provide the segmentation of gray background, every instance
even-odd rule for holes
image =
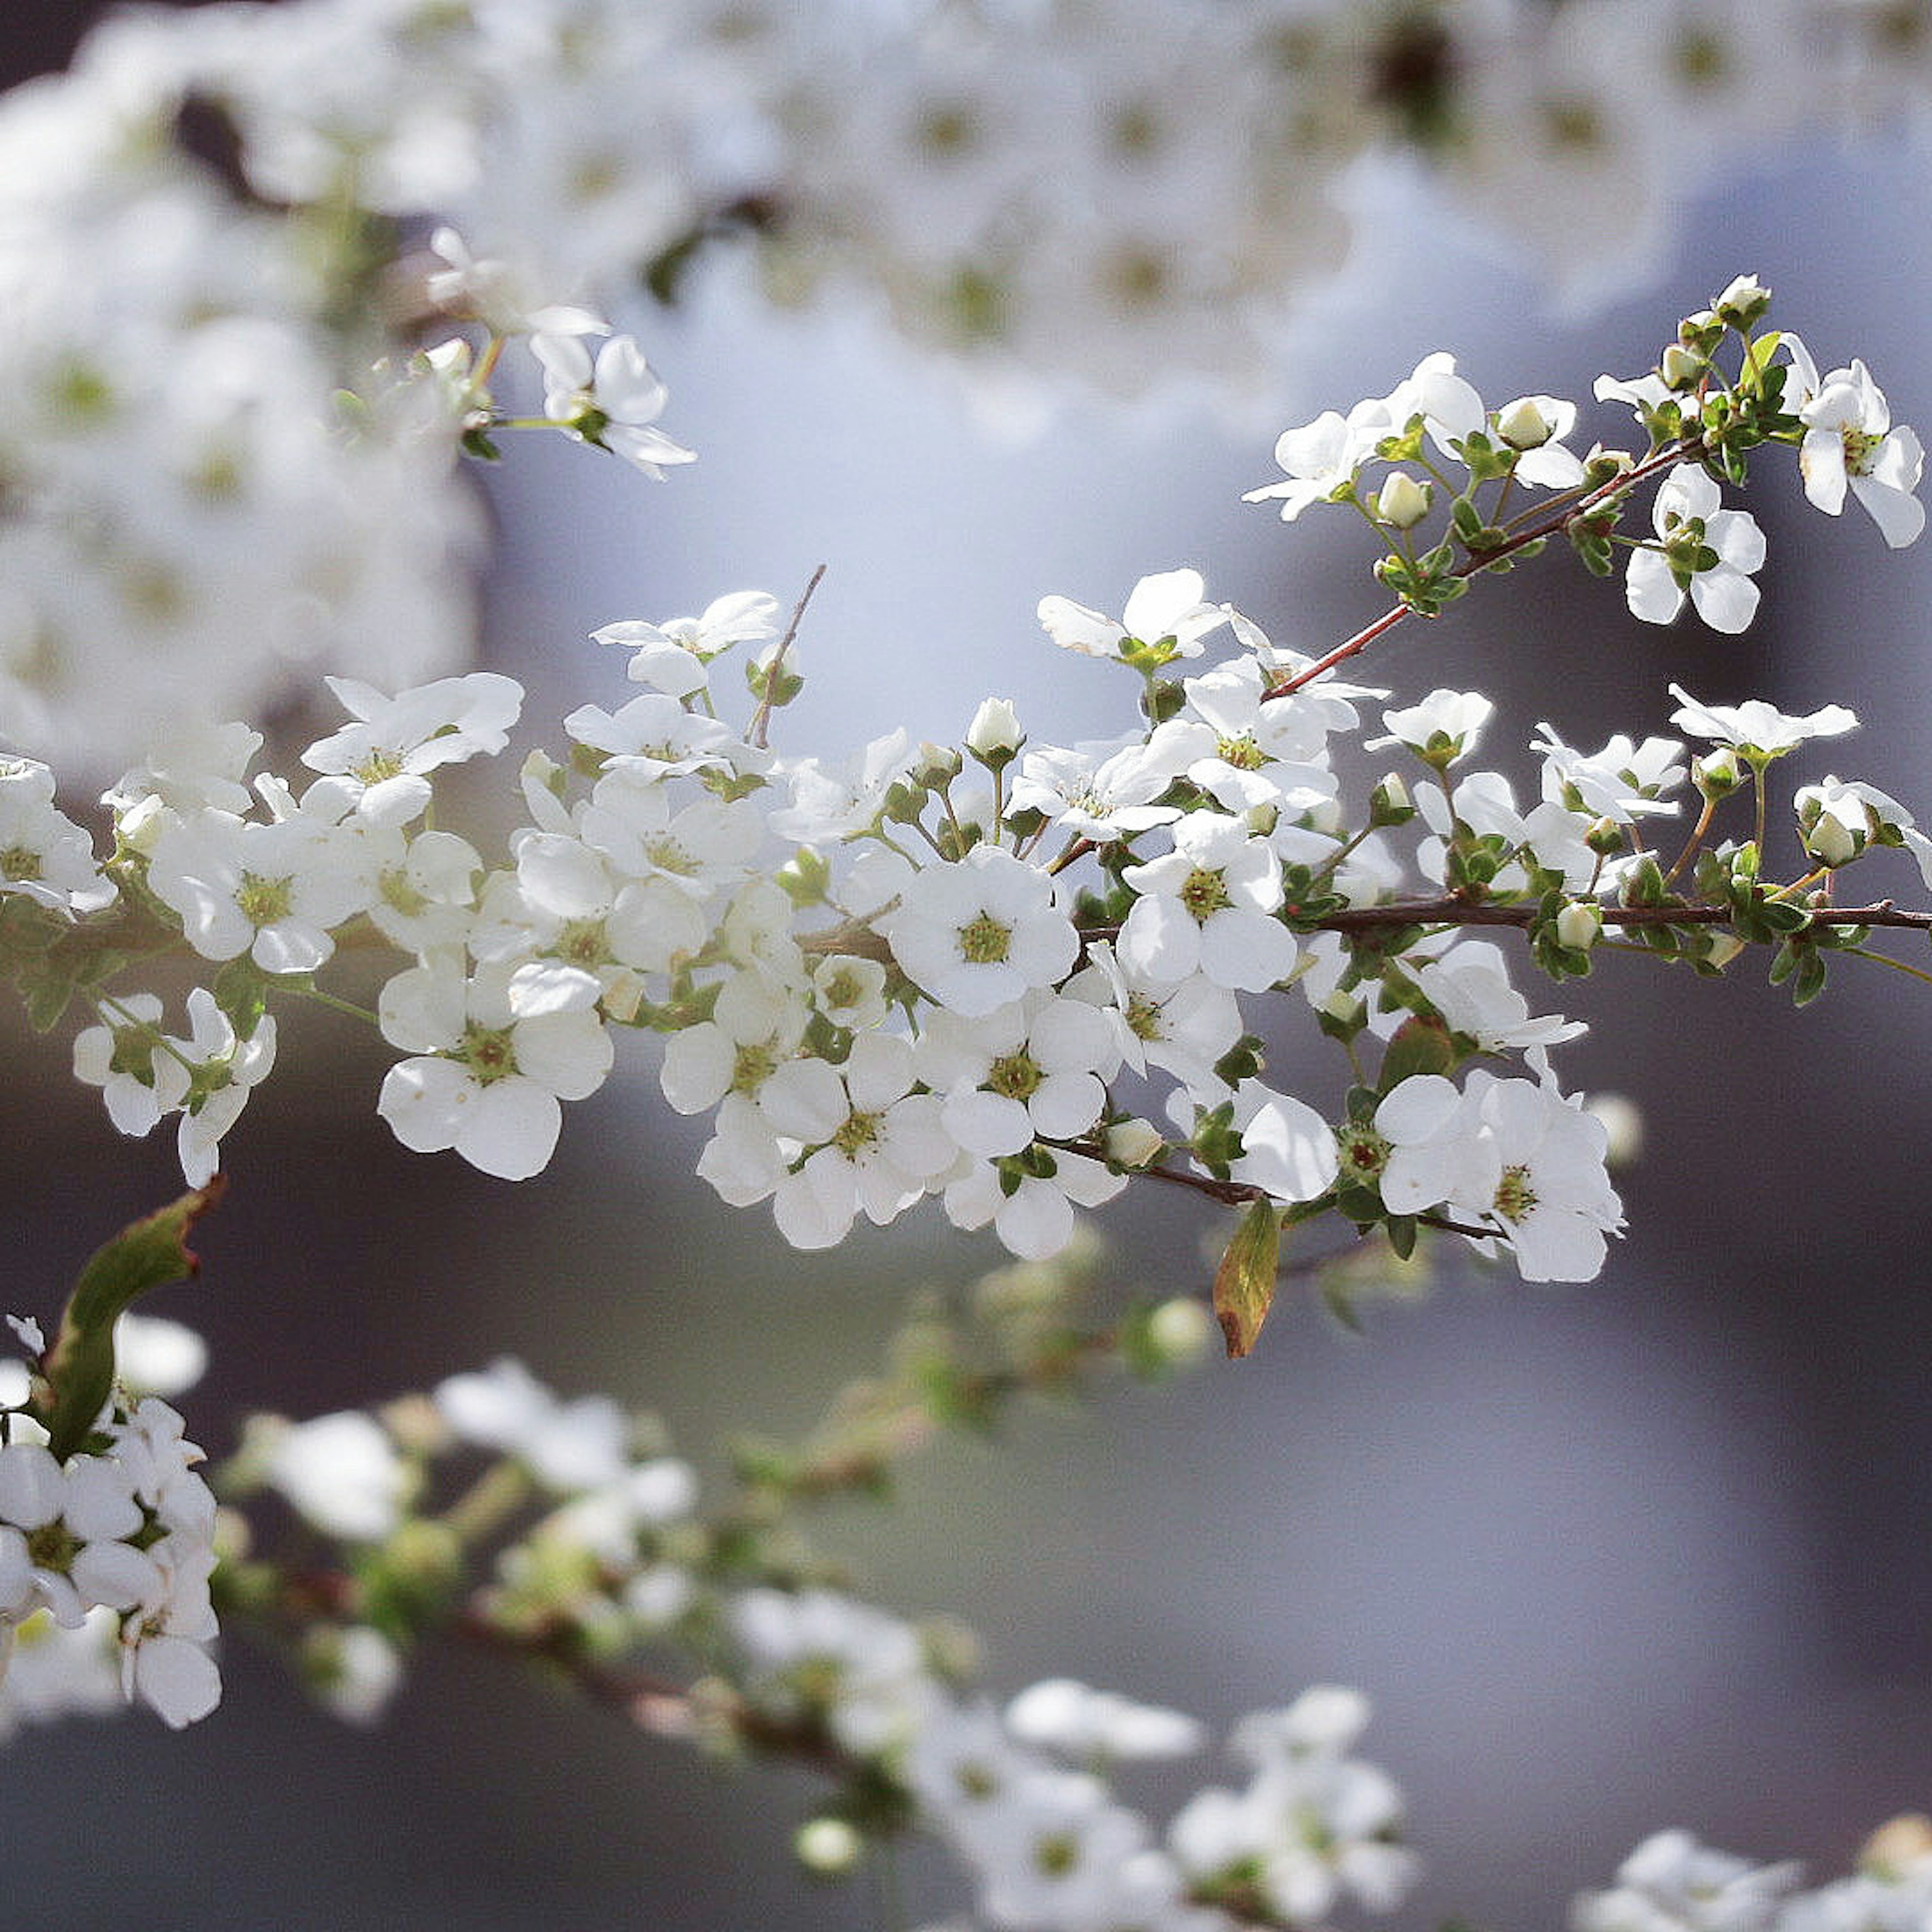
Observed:
[[[1639,1094],[1648,1148],[1623,1186],[1633,1232],[1590,1287],[1534,1289],[1452,1273],[1427,1306],[1375,1310],[1364,1340],[1290,1300],[1252,1361],[1075,1414],[1027,1413],[998,1444],[946,1443],[909,1472],[898,1507],[828,1523],[896,1608],[960,1612],[983,1631],[996,1690],[1057,1671],[1193,1708],[1216,1724],[1318,1678],[1360,1683],[1378,1706],[1365,1748],[1403,1784],[1430,1876],[1401,1924],[1550,1925],[1648,1828],[1681,1822],[1731,1848],[1840,1870],[1866,1828],[1932,1796],[1924,992],[1874,969],[1798,1018],[1749,974],[1724,989],[1610,960],[1561,1004],[1597,1030],[1565,1057],[1565,1081]],[[668,615],[750,584],[789,595],[820,560],[832,566],[802,644],[812,686],[788,742],[829,750],[898,723],[952,735],[986,691],[1013,697],[1042,736],[1114,729],[1114,681],[1046,647],[1030,614],[1044,591],[1116,606],[1138,573],[1189,561],[1282,640],[1315,647],[1378,608],[1357,548],[1238,502],[1269,475],[1275,421],[1231,430],[1173,410],[1126,422],[1082,410],[1040,444],[986,440],[949,382],[856,317],[775,322],[718,292],[645,334],[674,398],[664,424],[702,457],[662,489],[596,470],[586,452],[532,446],[498,478],[508,533],[491,584],[489,661],[531,679],[535,728],[586,694],[622,694],[583,633],[617,616]],[[291,1029],[286,1064],[229,1143],[236,1186],[203,1236],[204,1280],[166,1306],[208,1333],[216,1363],[190,1413],[212,1448],[248,1407],[310,1413],[416,1385],[509,1351],[568,1392],[598,1388],[660,1410],[700,1462],[720,1434],[796,1428],[877,1349],[917,1282],[962,1280],[994,1256],[928,1220],[802,1258],[689,1178],[698,1138],[658,1103],[647,1049],[568,1120],[552,1170],[516,1189],[399,1149],[370,1111],[383,1056],[326,1018]],[[0,1779],[1,1925],[36,1928],[839,1927],[874,1923],[860,1892],[802,1887],[782,1856],[812,1787],[789,1775],[723,1778],[488,1659],[428,1658],[381,1731],[357,1734],[310,1712],[274,1661],[233,1642],[218,1716],[179,1738],[142,1719],[28,1736]],[[1818,142],[1701,200],[1656,284],[1576,325],[1550,315],[1532,282],[1435,238],[1397,237],[1371,260],[1300,368],[1292,421],[1390,385],[1426,349],[1450,345],[1490,399],[1644,368],[1669,321],[1742,268],[1759,272],[1825,362],[1864,353],[1904,419],[1929,425],[1926,160],[1898,142],[1842,153]],[[1666,724],[1667,677],[1710,699],[1854,703],[1868,728],[1814,764],[1926,800],[1928,549],[1892,556],[1856,512],[1833,528],[1778,483],[1758,508],[1772,539],[1764,617],[1741,640],[1630,623],[1617,597],[1553,559],[1390,640],[1376,674],[1412,695],[1445,680],[1498,694],[1497,748],[1549,717],[1573,743]],[[177,1186],[169,1146],[122,1142],[66,1073],[66,1040],[8,1036],[15,1101],[1,1114],[15,1304],[47,1307],[97,1240]],[[1204,1282],[1196,1224],[1164,1202],[1110,1217],[1123,1286]],[[934,1912],[949,1895],[937,1863],[914,1873]]]

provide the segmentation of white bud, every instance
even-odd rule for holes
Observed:
[[[1165,1361],[1176,1366],[1187,1366],[1203,1359],[1219,1332],[1205,1305],[1191,1297],[1178,1296],[1165,1301],[1153,1311],[1148,1320],[1148,1336]]]
[[[1534,400],[1526,398],[1519,400],[1500,416],[1496,424],[1498,434],[1509,446],[1520,452],[1539,448],[1550,440],[1554,428]]]
[[[1148,1120],[1136,1117],[1109,1124],[1105,1130],[1102,1143],[1108,1159],[1124,1167],[1136,1169],[1144,1166],[1156,1157],[1166,1144],[1165,1136]]]
[[[1601,910],[1594,904],[1583,901],[1573,901],[1564,906],[1555,920],[1556,933],[1559,944],[1567,949],[1576,951],[1586,951],[1594,946],[1602,930]]]
[[[1862,826],[1856,830],[1846,825],[1835,813],[1826,809],[1803,834],[1805,847],[1823,866],[1834,868],[1844,865],[1858,856],[1864,842]]]
[[[983,761],[993,758],[1009,758],[1019,748],[1024,736],[1010,700],[988,698],[980,703],[966,736],[967,748]]]
[[[1666,388],[1674,392],[1686,391],[1696,386],[1708,366],[1706,358],[1676,343],[1665,349],[1659,368]]]
[[[1390,475],[1378,493],[1376,510],[1380,520],[1398,530],[1407,530],[1418,524],[1430,511],[1432,493],[1430,486],[1420,482],[1405,472],[1398,470]]]
[[[863,1839],[854,1827],[843,1820],[823,1816],[801,1826],[794,1838],[794,1852],[807,1870],[818,1876],[830,1877],[842,1876],[855,1868],[863,1852]]]
[[[1640,1156],[1644,1136],[1643,1118],[1636,1103],[1622,1094],[1607,1093],[1587,1096],[1583,1108],[1603,1126],[1606,1133],[1606,1165],[1613,1169],[1629,1166]]]

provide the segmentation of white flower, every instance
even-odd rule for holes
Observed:
[[[935,1004],[968,1017],[982,1017],[1034,988],[1052,986],[1072,970],[1079,944],[1072,923],[1058,904],[1052,880],[1044,872],[1000,848],[982,844],[955,863],[938,862],[920,869],[904,889],[898,909],[878,922],[902,971]]]
[[[165,1046],[159,1024],[164,1010],[161,1000],[150,994],[121,994],[107,1009],[107,1023],[86,1028],[76,1036],[73,1046],[73,1070],[76,1079],[100,1088],[112,1125],[124,1134],[140,1138],[150,1132],[160,1120],[181,1105],[189,1090],[190,1072]]]
[[[1730,746],[1760,763],[1781,755],[1812,738],[1840,736],[1856,728],[1858,721],[1851,710],[1829,704],[1810,714],[1785,715],[1764,700],[1750,700],[1736,706],[1707,706],[1692,698],[1681,686],[1672,684],[1670,692],[1680,700],[1680,708],[1672,713],[1672,722],[1690,733]]]
[[[594,362],[581,335],[539,332],[531,338],[531,349],[544,368],[546,414],[579,437],[614,451],[654,480],[663,481],[663,467],[694,461],[695,454],[652,426],[668,400],[665,387],[650,368],[636,341],[626,334],[613,336],[600,346]]]
[[[1794,1863],[1755,1867],[1747,1860],[1702,1846],[1688,1831],[1660,1831],[1644,1840],[1619,1867],[1615,1889],[1580,1895],[1570,1914],[1573,1932],[1767,1932],[1785,1894],[1796,1885],[1800,1870]]]
[[[496,674],[480,672],[436,681],[386,697],[358,680],[331,677],[324,681],[356,722],[310,745],[302,756],[305,766],[334,780],[345,809],[379,826],[403,826],[421,815],[432,800],[428,772],[442,766],[501,752],[520,714],[524,693],[515,680]]]
[[[629,620],[604,626],[591,634],[597,642],[628,649],[633,652],[628,671],[629,679],[680,700],[706,688],[710,662],[738,642],[759,642],[778,634],[778,607],[776,598],[762,592],[738,592],[716,598],[697,617],[674,617],[656,623]]]
[[[1673,470],[1658,491],[1653,506],[1653,527],[1665,544],[1695,542],[1698,550],[1714,554],[1715,561],[1689,577],[1688,593],[1700,617],[1714,629],[1732,634],[1747,628],[1756,612],[1760,592],[1749,577],[1762,566],[1766,550],[1762,531],[1749,513],[1723,508],[1718,484],[1699,465],[1683,463]],[[1632,550],[1626,578],[1626,601],[1633,614],[1650,623],[1669,623],[1679,614],[1686,592],[1664,549],[1646,546]]]
[[[1490,941],[1465,940],[1417,970],[1417,985],[1452,1030],[1472,1037],[1480,1052],[1544,1048],[1580,1036],[1587,1030],[1586,1023],[1567,1022],[1559,1016],[1532,1017],[1526,1000],[1510,982],[1507,958],[1502,948]]]
[[[219,1166],[218,1142],[238,1119],[253,1088],[267,1077],[274,1063],[278,1035],[274,1016],[262,1016],[249,1038],[242,1040],[209,990],[198,987],[190,991],[186,1003],[191,1031],[188,1039],[169,1035],[166,1043],[174,1056],[191,1067],[190,1088],[177,1130],[178,1152],[185,1178],[191,1186],[205,1186]]]
[[[1077,1225],[1074,1208],[1102,1206],[1126,1187],[1127,1176],[1112,1173],[1101,1161],[1064,1149],[1036,1150],[1026,1162],[975,1160],[946,1180],[943,1202],[948,1219],[956,1226],[970,1231],[990,1224],[1008,1250],[1023,1260],[1044,1260],[1061,1252],[1074,1238]]]
[[[1524,1280],[1534,1282],[1588,1280],[1601,1272],[1607,1235],[1622,1227],[1622,1205],[1605,1172],[1607,1136],[1601,1122],[1544,1083],[1497,1078],[1480,1068],[1470,1075],[1463,1098],[1465,1132],[1472,1130],[1475,1153],[1450,1198],[1450,1213],[1456,1218],[1486,1221],[1507,1235],[1511,1258]]]
[[[1842,510],[1847,487],[1869,513],[1889,546],[1898,548],[1912,543],[1924,530],[1926,511],[1914,495],[1923,470],[1924,454],[1919,440],[1910,428],[1892,426],[1886,399],[1860,359],[1820,378],[1808,350],[1797,336],[1786,334],[1781,343],[1790,352],[1799,393],[1790,401],[1806,428],[1798,458],[1806,496],[1814,506],[1834,516]]]
[[[1198,572],[1185,568],[1144,577],[1136,584],[1119,622],[1059,596],[1046,597],[1037,605],[1038,620],[1055,644],[1084,655],[1119,658],[1133,645],[1153,647],[1169,644],[1175,655],[1189,658],[1201,653],[1203,638],[1229,619],[1228,608],[1204,602],[1204,583]]]
[[[1594,754],[1586,754],[1566,746],[1546,722],[1537,728],[1542,735],[1534,746],[1544,758],[1542,792],[1545,800],[1628,824],[1642,816],[1676,814],[1678,807],[1660,795],[1682,783],[1686,771],[1679,761],[1684,748],[1676,740],[1651,736],[1638,746],[1628,735],[1616,734]]]
[[[1180,808],[1151,802],[1171,784],[1180,767],[1156,754],[1152,746],[1136,739],[1124,744],[1114,742],[1065,748],[1051,745],[1032,747],[1023,754],[1018,776],[1011,782],[1009,800],[1014,811],[1037,810],[1067,834],[1103,844],[1179,818]]]
[[[1451,763],[1471,751],[1494,711],[1494,704],[1481,694],[1437,688],[1416,705],[1384,711],[1383,721],[1388,736],[1366,741],[1364,748],[1374,751],[1393,744],[1402,744],[1424,758],[1444,758]]]
[[[483,1172],[506,1179],[526,1179],[547,1166],[561,1128],[560,1100],[583,1099],[601,1085],[614,1058],[611,1041],[595,1011],[602,988],[594,975],[549,962],[517,968],[508,961],[482,965],[467,979],[460,955],[444,951],[389,980],[378,1003],[383,1034],[391,1043],[418,1054],[391,1069],[384,1082],[377,1110],[404,1144],[420,1153],[452,1148]]]
[[[1496,412],[1496,434],[1505,443],[1520,452],[1514,473],[1518,480],[1540,488],[1564,490],[1578,487],[1585,479],[1582,461],[1562,444],[1575,425],[1577,412],[1575,403],[1541,394],[1520,398]]]
[[[596,1490],[622,1482],[628,1469],[628,1425],[617,1405],[608,1396],[590,1396],[562,1402],[518,1361],[505,1357],[485,1371],[454,1376],[438,1385],[431,1398],[446,1424],[459,1438],[470,1444],[514,1456],[548,1488],[566,1494]]]
[[[1008,1731],[1021,1742],[1056,1751],[1073,1760],[1151,1760],[1186,1756],[1202,1750],[1206,1741],[1205,1728],[1198,1720],[1179,1712],[1140,1704],[1114,1693],[1096,1690],[1074,1679],[1062,1678],[1042,1680],[1018,1694],[1009,1704],[1004,1718]]]
[[[88,835],[54,806],[54,777],[49,766],[37,760],[0,757],[0,896],[17,895],[69,914],[100,909],[115,898],[117,888],[100,871]]]
[[[1292,521],[1312,503],[1335,500],[1352,485],[1360,465],[1374,454],[1377,445],[1402,427],[1391,412],[1391,398],[1366,399],[1354,406],[1346,416],[1328,410],[1309,423],[1282,432],[1275,445],[1274,458],[1286,480],[1244,493],[1244,502],[1280,501],[1282,520]]]
[[[375,1542],[389,1536],[399,1524],[410,1473],[391,1438],[371,1418],[359,1411],[344,1411],[289,1426],[278,1435],[267,1460],[266,1477],[304,1519],[326,1534],[352,1541]]]
[[[1080,1000],[1036,993],[980,1018],[968,1019],[941,1010],[931,1016],[915,1048],[914,1064],[922,1081],[944,1096],[942,1115],[947,1132],[965,1150],[984,1158],[1018,1154],[1037,1136],[1051,1140],[1075,1139],[1094,1127],[1106,1100],[1105,1083],[1118,1068],[1120,1058],[1114,1035],[1100,1008]]]
[[[307,814],[265,824],[208,810],[165,826],[154,844],[148,872],[149,886],[181,917],[186,939],[204,958],[223,962],[248,952],[266,972],[311,973],[329,958],[335,948],[331,931],[361,910],[368,901],[359,842]]]
[[[765,1082],[757,1105],[772,1130],[809,1150],[804,1160],[776,1180],[772,1211],[780,1232],[796,1247],[824,1248],[842,1240],[861,1207],[875,1224],[885,1226],[957,1159],[958,1148],[941,1123],[939,1100],[928,1093],[916,1092],[912,1048],[903,1039],[872,1033],[860,1035],[842,1067],[810,1058],[788,1061]]]
[[[1264,840],[1252,837],[1241,820],[1201,811],[1186,816],[1172,829],[1175,850],[1143,865],[1126,867],[1122,876],[1138,896],[1114,944],[1120,964],[1130,974],[1144,982],[1172,986],[1199,973],[1230,990],[1262,990],[1288,976],[1298,956],[1295,936],[1272,916],[1283,901],[1279,861]]]
[[[1874,839],[1895,844],[1914,822],[1911,814],[1886,794],[1868,784],[1826,777],[1821,783],[1799,788],[1793,799],[1802,841],[1809,853],[1826,866],[1839,867],[1859,856]]]

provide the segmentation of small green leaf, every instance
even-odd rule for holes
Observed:
[[[1240,1359],[1250,1353],[1273,1302],[1279,1264],[1280,1226],[1278,1210],[1264,1198],[1253,1202],[1246,1210],[1220,1263],[1214,1285],[1213,1302],[1229,1358]]]
[[[114,1374],[113,1326],[121,1313],[146,1290],[194,1275],[200,1262],[184,1246],[188,1230],[218,1199],[224,1183],[219,1174],[202,1188],[185,1194],[167,1207],[127,1227],[96,1252],[85,1266],[63,1312],[59,1330],[41,1365],[50,1390],[41,1418],[48,1430],[51,1453],[64,1461],[86,1437],[111,1394]]]

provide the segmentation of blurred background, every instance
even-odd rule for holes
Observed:
[[[1360,1684],[1377,1708],[1363,1749],[1402,1785],[1428,1876],[1398,1924],[1546,1928],[1654,1827],[1835,1876],[1874,1825],[1932,1802],[1932,1332],[1924,1239],[1931,1054],[1923,988],[1850,962],[1803,1015],[1750,976],[1721,988],[1614,958],[1551,1004],[1594,1027],[1563,1061],[1566,1085],[1628,1092],[1644,1108],[1642,1160],[1619,1178],[1631,1228],[1595,1284],[1533,1289],[1450,1264],[1426,1304],[1372,1306],[1362,1337],[1288,1294],[1252,1359],[1076,1412],[1028,1411],[997,1442],[946,1441],[908,1469],[898,1505],[826,1526],[896,1610],[957,1612],[982,1633],[994,1692],[1061,1672],[1226,1722],[1318,1680]],[[723,280],[637,325],[673,396],[663,425],[701,457],[662,488],[611,474],[586,450],[533,442],[488,478],[499,538],[485,586],[485,661],[529,681],[528,727],[623,688],[588,631],[758,586],[789,603],[818,562],[830,567],[800,640],[808,694],[782,723],[789,747],[830,752],[891,728],[955,737],[989,692],[1061,741],[1120,728],[1125,686],[1045,644],[1032,612],[1046,592],[1115,610],[1141,574],[1188,562],[1282,643],[1318,650],[1382,608],[1342,520],[1285,527],[1240,494],[1272,478],[1278,430],[1390,386],[1442,346],[1491,400],[1646,368],[1678,315],[1754,271],[1826,366],[1863,355],[1904,422],[1931,424],[1932,162],[1903,128],[1852,144],[1811,137],[1698,193],[1652,276],[1580,316],[1480,238],[1425,224],[1396,191],[1342,282],[1311,308],[1279,418],[1241,422],[1185,401],[1065,408],[1042,434],[992,434],[958,380],[855,304],[780,317]],[[914,1288],[964,1280],[998,1256],[922,1216],[802,1256],[691,1177],[700,1136],[660,1103],[647,1046],[567,1121],[550,1170],[518,1187],[400,1150],[372,1112],[384,1054],[325,1016],[285,1034],[283,1069],[227,1144],[234,1186],[202,1234],[202,1280],[155,1303],[208,1335],[214,1369],[190,1402],[194,1433],[218,1452],[246,1408],[318,1414],[515,1353],[566,1394],[601,1389],[659,1412],[701,1470],[730,1433],[802,1430],[845,1379],[868,1368]],[[314,1712],[277,1661],[231,1642],[219,1714],[179,1737],[144,1719],[26,1734],[0,1780],[4,1925],[217,1928],[837,1928],[872,1923],[858,1892],[803,1884],[784,1856],[811,1787],[788,1775],[721,1776],[488,1658],[428,1658],[380,1730],[359,1733]],[[1371,673],[1409,699],[1444,681],[1496,694],[1495,760],[1546,718],[1574,745],[1668,728],[1670,679],[1710,702],[1852,703],[1866,728],[1798,773],[1865,778],[1912,805],[1932,797],[1932,548],[1892,554],[1856,510],[1830,526],[1778,477],[1752,506],[1770,538],[1762,614],[1742,638],[1643,626],[1558,556],[1390,639]],[[123,1142],[68,1073],[66,1036],[34,1037],[9,1014],[2,1148],[14,1246],[8,1306],[46,1310],[104,1234],[178,1190],[171,1144]],[[1124,1286],[1205,1289],[1202,1221],[1130,1198],[1104,1220]],[[7,78],[62,61],[88,10],[20,4],[4,52]],[[915,1869],[914,1898],[935,1916],[952,1895],[941,1864]]]

